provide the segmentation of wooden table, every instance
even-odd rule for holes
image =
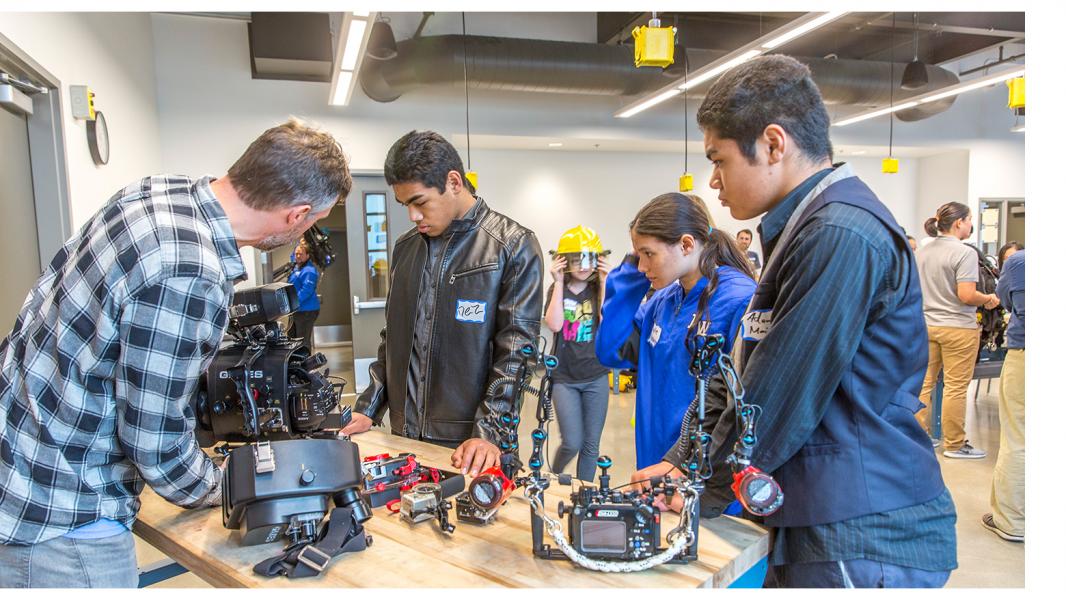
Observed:
[[[134,533],[209,583],[218,587],[718,587],[726,587],[766,557],[769,539],[764,529],[748,521],[726,517],[702,520],[699,538],[699,560],[685,565],[664,565],[639,573],[607,574],[584,569],[566,561],[536,559],[531,552],[529,505],[516,493],[500,510],[494,524],[483,526],[457,521],[454,535],[443,534],[432,521],[411,525],[380,507],[365,525],[374,542],[366,551],[339,556],[320,577],[297,579],[259,577],[252,572],[253,564],[282,552],[282,543],[240,547],[238,532],[223,528],[220,508],[187,510],[171,505],[146,487]],[[422,464],[450,469],[450,450],[374,430],[352,438],[359,444],[361,457],[384,453],[414,452]],[[554,508],[559,499],[568,498],[569,488],[554,484],[547,492],[546,505]],[[663,514],[662,527],[664,534],[677,524],[676,514]],[[613,476],[620,483],[629,475],[616,467]]]

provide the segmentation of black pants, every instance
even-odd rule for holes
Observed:
[[[314,310],[310,311],[301,311],[291,314],[289,328],[287,334],[290,338],[302,338],[306,346],[313,352],[314,348],[313,332],[314,324],[319,314],[319,310]]]

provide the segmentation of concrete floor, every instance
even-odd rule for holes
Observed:
[[[946,459],[939,455],[943,476],[954,498],[958,515],[957,531],[959,567],[952,575],[946,587],[961,588],[1001,588],[1024,587],[1025,545],[1003,541],[983,528],[980,522],[981,516],[988,511],[990,484],[998,447],[999,425],[997,403],[998,380],[993,380],[989,391],[987,382],[980,382],[976,400],[973,393],[979,385],[972,383],[968,416],[969,437],[972,444],[987,451],[989,456],[981,460]],[[634,409],[634,391],[619,395],[612,393],[605,428],[601,438],[600,453],[611,456],[615,464],[614,476],[619,484],[628,476],[630,466],[635,465],[635,453],[630,422]],[[353,382],[351,348],[321,348],[328,358],[333,373]],[[529,434],[535,424],[535,403],[527,401],[523,408],[520,429],[523,456],[528,450]],[[208,587],[204,581],[192,574],[185,574],[158,584],[153,587]],[[144,565],[167,558],[138,538],[137,543],[138,564]],[[554,422],[550,431],[550,449],[554,448],[560,438]],[[347,388],[345,402],[353,402],[352,388]],[[572,472],[577,468],[575,462],[567,469]]]

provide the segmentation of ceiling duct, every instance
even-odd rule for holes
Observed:
[[[331,82],[333,62],[332,36],[329,13],[291,13],[253,12],[248,27],[252,75],[253,79],[266,79]]]
[[[467,36],[466,43],[468,76],[471,89],[591,95],[629,96],[646,93],[676,80],[681,70],[634,69],[631,46],[477,36]],[[407,39],[397,43],[398,55],[387,61],[366,58],[359,76],[360,85],[368,97],[379,102],[392,102],[407,92],[426,86],[443,85],[461,88],[463,84],[463,37],[458,34]],[[919,91],[896,91],[890,95],[890,73],[892,66],[890,62],[796,57],[809,66],[827,105],[851,105],[866,108],[887,106],[891,99],[901,103],[908,97],[957,83],[959,78],[941,67],[929,66],[929,86]],[[954,97],[895,113],[900,120],[911,121],[923,119],[943,111],[952,105]],[[721,51],[690,49],[692,65],[706,64],[726,53]],[[896,63],[895,72],[901,73],[905,63]]]

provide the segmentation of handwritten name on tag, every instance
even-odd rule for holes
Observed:
[[[772,308],[763,310],[755,310],[748,313],[742,318],[742,340],[758,342],[765,338],[770,329],[773,316]]]
[[[456,318],[457,321],[473,323],[485,323],[487,302],[464,300],[461,299],[457,301]]]

